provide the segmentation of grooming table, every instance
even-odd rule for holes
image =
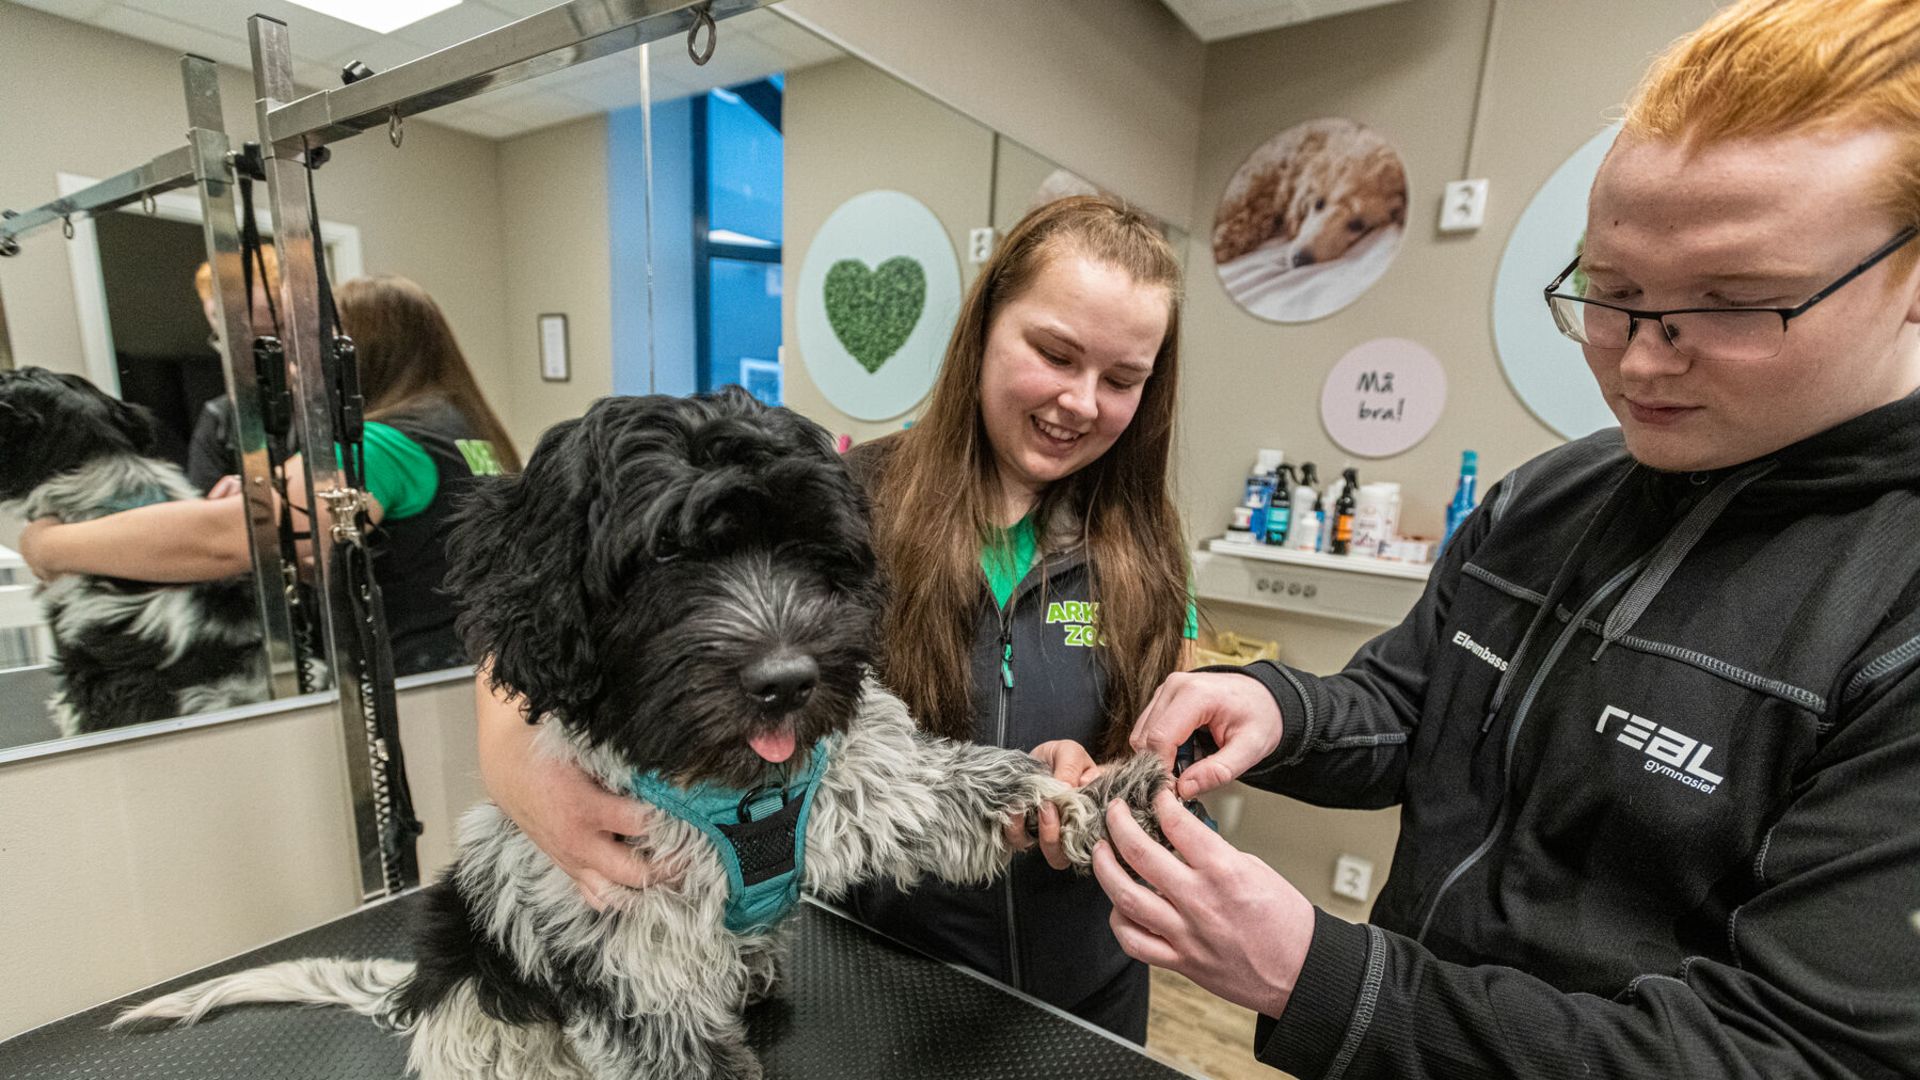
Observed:
[[[1188,1075],[1153,1060],[1131,1044],[992,982],[900,946],[825,908],[810,903],[802,905],[787,986],[779,998],[749,1012],[750,1041],[772,1080],[1022,1080],[1033,1077],[1109,1080],[1167,1080]],[[102,1026],[125,1005],[219,974],[301,956],[409,956],[409,920],[422,903],[416,891],[121,999],[40,1027],[0,1044],[0,1077],[41,1080],[398,1080],[404,1076],[405,1040],[342,1008],[308,1009],[282,1005],[237,1007],[190,1028],[108,1032]]]

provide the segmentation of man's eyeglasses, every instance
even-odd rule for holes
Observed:
[[[1711,361],[1758,361],[1780,354],[1789,323],[1920,235],[1920,228],[1909,226],[1849,271],[1796,307],[1736,307],[1688,308],[1659,311],[1634,309],[1586,297],[1562,294],[1557,291],[1579,266],[1579,255],[1543,290],[1558,330],[1576,342],[1607,350],[1626,350],[1641,320],[1657,323],[1672,347],[1693,358]]]

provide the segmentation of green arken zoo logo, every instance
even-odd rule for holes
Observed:
[[[1048,625],[1060,624],[1064,626],[1065,634],[1064,645],[1091,648],[1105,643],[1096,630],[1099,602],[1067,601],[1054,601],[1049,603],[1045,620]]]

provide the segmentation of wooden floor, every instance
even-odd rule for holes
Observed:
[[[1156,968],[1152,970],[1152,1003],[1149,1021],[1148,1049],[1158,1057],[1193,1074],[1213,1080],[1282,1080],[1288,1075],[1259,1063],[1251,1056],[1255,1013],[1219,999],[1178,974]]]

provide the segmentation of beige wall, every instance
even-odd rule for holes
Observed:
[[[1463,448],[1479,450],[1483,486],[1562,440],[1527,412],[1500,372],[1492,341],[1490,312],[1493,283],[1505,241],[1532,193],[1563,160],[1596,132],[1630,89],[1652,52],[1705,17],[1710,0],[1622,0],[1600,18],[1574,0],[1535,0],[1501,5],[1476,170],[1492,181],[1486,225],[1476,233],[1444,237],[1434,229],[1442,185],[1461,173],[1487,14],[1487,0],[1421,0],[1216,44],[1208,50],[1205,108],[1194,208],[1186,355],[1183,502],[1196,536],[1220,531],[1257,447],[1282,447],[1290,459],[1337,465],[1350,456],[1334,447],[1320,426],[1317,403],[1324,374],[1349,348],[1379,336],[1407,336],[1437,353],[1450,376],[1446,412],[1424,443],[1396,458],[1358,461],[1362,477],[1402,482],[1408,531],[1437,536]],[[1408,168],[1410,225],[1396,262],[1371,290],[1346,309],[1309,325],[1265,323],[1240,309],[1220,288],[1208,247],[1215,206],[1229,176],[1255,145],[1292,124],[1321,115],[1346,115],[1378,129],[1397,147]],[[1585,380],[1585,369],[1571,368],[1567,378]]]
[[[997,130],[1184,227],[1191,203],[1195,137],[1201,122],[1200,91],[1205,49],[1159,0],[887,0],[783,0],[777,11]]]
[[[784,149],[783,272],[787,287],[781,304],[785,347],[784,392],[786,404],[834,432],[851,434],[858,441],[898,430],[904,417],[874,422],[856,420],[830,405],[808,376],[795,327],[795,294],[810,240],[836,207],[854,195],[873,189],[897,190],[919,199],[945,224],[959,261],[963,291],[976,270],[964,260],[968,229],[992,224],[993,132],[860,60],[849,59],[793,71],[788,77],[783,108]]]
[[[341,721],[332,703],[204,728],[0,765],[0,820],[7,824],[0,850],[0,1038],[347,913],[358,905],[360,894]],[[452,858],[452,822],[481,797],[470,679],[401,693],[402,731],[417,814],[427,826],[418,846],[424,876],[429,877]]]
[[[539,434],[554,422],[579,415],[595,400],[612,392],[612,330],[607,180],[607,139],[605,118],[598,115],[501,142],[499,156],[502,217],[494,226],[498,243],[488,257],[505,270],[504,368],[500,379],[509,400],[507,423],[523,457],[531,452]],[[546,313],[567,314],[572,378],[566,382],[546,382],[541,378],[537,318]]]
[[[1463,448],[1479,450],[1483,489],[1519,463],[1563,441],[1527,412],[1502,376],[1494,350],[1490,316],[1493,282],[1506,240],[1530,196],[1561,162],[1599,129],[1630,90],[1653,52],[1706,17],[1711,0],[1622,0],[1601,16],[1575,0],[1530,0],[1500,4],[1475,171],[1492,182],[1486,226],[1474,234],[1442,237],[1435,228],[1442,185],[1461,176],[1489,0],[1420,0],[1215,44],[1208,49],[1189,265],[1179,483],[1190,534],[1197,539],[1220,534],[1257,447],[1283,447],[1291,461],[1317,460],[1323,477],[1349,456],[1333,446],[1319,422],[1318,399],[1325,373],[1349,348],[1378,336],[1407,336],[1438,354],[1450,378],[1446,411],[1426,441],[1397,458],[1358,462],[1362,477],[1403,483],[1406,531],[1438,536]],[[1217,198],[1250,149],[1291,124],[1321,115],[1345,115],[1380,130],[1400,151],[1410,176],[1410,225],[1397,261],[1371,290],[1347,309],[1312,324],[1282,326],[1255,319],[1225,295],[1212,268],[1210,234]],[[1244,810],[1238,840],[1288,875],[1308,896],[1350,919],[1364,909],[1328,892],[1335,857],[1345,850],[1376,860],[1375,889],[1383,882],[1397,820],[1395,812],[1329,812],[1258,793]],[[1346,624],[1213,604],[1205,613],[1213,624],[1281,640],[1283,659],[1318,672],[1335,671],[1371,633]],[[1574,367],[1566,378],[1586,380],[1586,370]]]
[[[490,398],[498,405],[509,396],[503,378],[506,289],[496,223],[502,214],[496,143],[417,120],[409,122],[404,150],[395,152],[381,137],[339,143],[333,163],[316,175],[322,217],[359,227],[368,272],[400,272],[421,282],[444,306]],[[183,144],[186,125],[178,52],[11,4],[0,3],[0,41],[6,42],[8,60],[0,69],[0,205],[22,210],[57,197],[56,172],[104,178]],[[17,363],[77,372],[85,370],[65,243],[56,227],[26,238],[21,255],[0,261],[0,286]],[[236,143],[256,137],[250,74],[222,67],[221,87],[226,127]]]

